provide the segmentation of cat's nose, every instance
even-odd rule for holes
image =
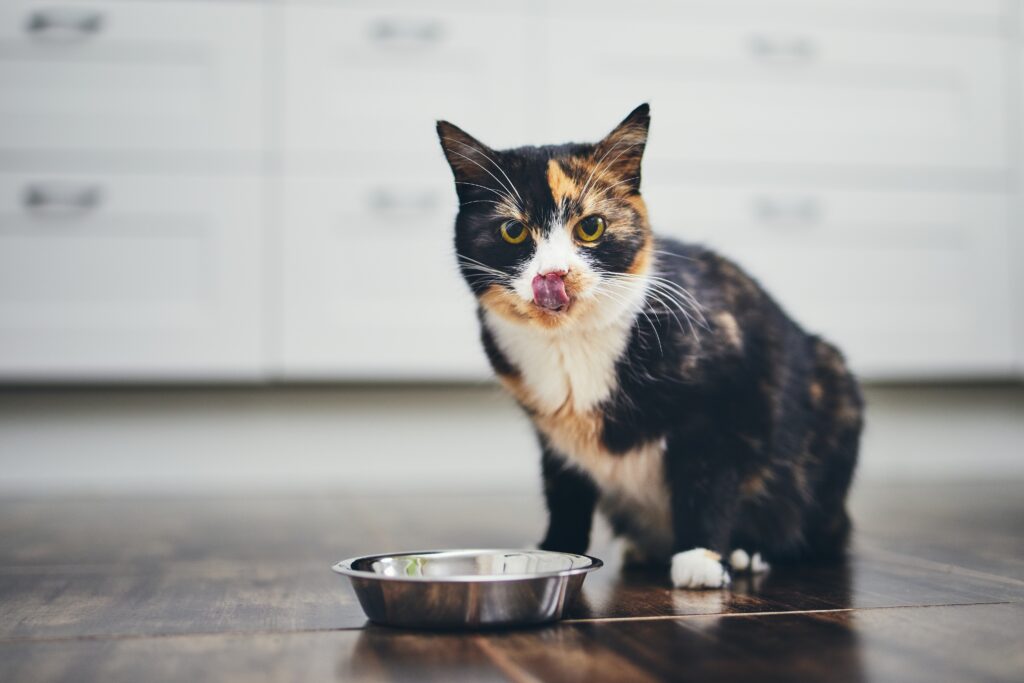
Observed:
[[[568,271],[559,270],[536,275],[533,279],[532,284],[534,303],[543,308],[554,311],[561,310],[569,303],[569,298],[565,289],[564,278]]]

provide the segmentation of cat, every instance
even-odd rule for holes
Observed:
[[[653,235],[641,192],[641,163],[648,137],[650,113],[646,103],[635,109],[600,142],[492,149],[448,121],[436,122],[442,149],[454,175],[459,206],[455,224],[455,249],[461,274],[476,297],[482,345],[497,377],[529,416],[539,439],[548,527],[540,548],[573,553],[587,552],[595,509],[605,514],[615,534],[624,538],[626,564],[666,566],[674,587],[721,588],[730,584],[730,572],[759,572],[774,562],[825,560],[842,557],[851,526],[845,501],[856,464],[864,407],[858,384],[836,347],[800,329],[754,279],[729,260],[706,248]]]

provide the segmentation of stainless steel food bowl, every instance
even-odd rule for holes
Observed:
[[[437,550],[358,557],[342,561],[333,566],[334,571],[349,577],[364,611],[371,621],[394,626],[429,628],[468,628],[536,624],[557,620],[577,595],[587,573],[603,566],[602,561],[589,556],[537,550],[486,549],[482,550]]]

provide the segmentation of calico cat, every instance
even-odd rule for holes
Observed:
[[[719,588],[730,583],[729,571],[762,571],[769,562],[836,558],[843,553],[850,526],[845,501],[857,458],[863,406],[858,385],[835,346],[803,331],[757,283],[732,262],[707,249],[653,235],[640,189],[642,160],[650,122],[648,105],[638,107],[600,142],[493,150],[447,121],[436,123],[442,148],[454,174],[459,205],[455,226],[455,246],[461,274],[477,298],[482,344],[498,378],[531,418],[539,438],[549,525],[540,548],[579,553],[587,551],[595,507],[606,515],[615,533],[626,539],[626,562],[665,564],[676,587]]]

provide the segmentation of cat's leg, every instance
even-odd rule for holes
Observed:
[[[564,458],[553,451],[542,439],[542,468],[545,498],[549,514],[548,529],[540,549],[576,553],[585,553],[588,547],[598,492],[595,485],[585,474],[567,464]]]
[[[729,573],[722,561],[724,553],[728,552],[734,524],[739,507],[739,484],[735,462],[711,432],[668,440],[666,452],[666,474],[670,490],[673,531],[673,554],[671,566],[671,576],[674,586],[682,588],[722,588],[730,583]]]

